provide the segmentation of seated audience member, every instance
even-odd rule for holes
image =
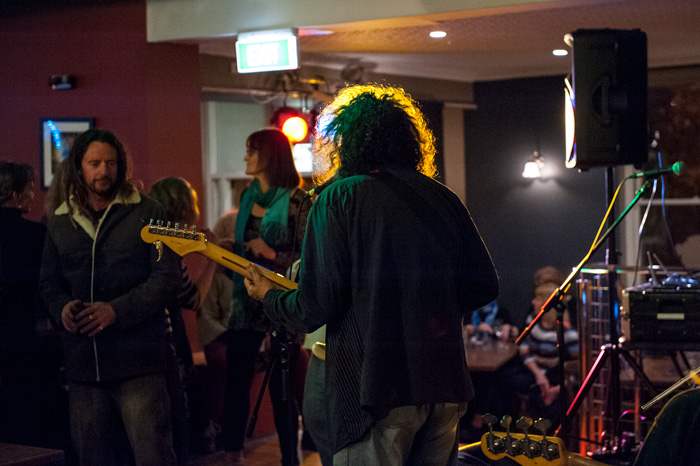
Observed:
[[[535,271],[533,275],[533,285],[536,289],[540,285],[547,283],[552,283],[558,285],[562,284],[566,277],[560,270],[555,267],[551,266],[546,266]]]
[[[533,276],[533,288],[535,289],[540,285],[547,283],[554,284],[558,286],[562,285],[567,278],[565,274],[555,267],[551,266],[547,266],[537,270]],[[563,300],[567,313],[567,317],[564,321],[566,328],[576,328],[576,315],[577,317],[576,300],[571,298],[573,298],[571,288],[568,293],[564,295]],[[529,325],[533,318],[539,313],[540,309],[535,309],[531,304],[527,319],[526,325]],[[569,318],[571,316],[575,317],[573,319]]]
[[[518,335],[518,329],[512,323],[509,311],[494,300],[490,303],[472,312],[471,315],[464,315],[463,320],[464,331],[466,337],[471,337],[475,335],[489,335],[504,341],[514,340]]]
[[[202,446],[209,451],[216,451],[218,447],[217,442],[223,422],[223,411],[226,375],[226,343],[222,337],[227,328],[230,319],[232,298],[233,283],[230,276],[224,272],[224,268],[219,265],[214,275],[210,290],[201,306],[197,311],[197,328],[199,341],[203,348],[207,365],[207,377],[209,389],[208,398],[208,407],[209,425],[205,433],[204,439],[207,444]],[[214,233],[219,239],[219,245],[229,251],[233,241],[237,209],[222,214],[213,229]]]
[[[561,390],[559,383],[559,354],[557,346],[556,321],[556,309],[553,308],[543,315],[537,322],[521,345],[520,354],[524,369],[516,384],[520,393],[529,395],[529,404],[535,417],[544,417],[550,419],[555,426],[559,423],[560,418],[558,398]],[[555,275],[535,274],[535,296],[531,301],[534,311],[534,315],[529,316],[526,324],[530,324],[539,311],[561,282],[544,281],[543,276],[551,277]],[[563,317],[564,333],[564,356],[567,360],[578,359],[578,334],[571,326],[569,313],[565,312]]]
[[[182,284],[176,299],[171,302],[166,311],[166,318],[170,350],[168,352],[168,389],[171,401],[173,424],[173,440],[179,464],[189,464],[190,413],[187,394],[188,388],[195,376],[193,357],[182,314],[183,309],[198,310],[207,294],[212,282],[216,265],[214,261],[207,259],[202,272],[195,283],[191,279],[184,261],[180,258]],[[194,225],[199,217],[196,192],[186,180],[176,177],[166,177],[152,185],[149,196],[160,203],[164,207],[166,219],[160,219],[183,225]],[[210,241],[216,242],[214,235],[203,229]]]

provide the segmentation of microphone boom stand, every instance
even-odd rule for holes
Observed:
[[[565,280],[550,296],[534,319],[523,331],[515,343],[520,344],[530,333],[532,329],[545,313],[552,309],[556,309],[557,313],[557,344],[559,360],[559,378],[560,388],[559,401],[561,417],[561,423],[554,436],[566,439],[568,435],[568,418],[575,412],[590,388],[592,381],[610,352],[623,354],[630,365],[646,384],[656,393],[655,389],[644,373],[643,370],[632,357],[621,349],[616,341],[612,344],[605,345],[575,397],[571,405],[567,408],[567,402],[565,394],[564,352],[565,348],[563,318],[565,306],[562,301],[572,282],[588,260],[600,247],[603,243],[651,185],[653,180],[648,179],[636,193],[631,202],[614,222],[609,227],[597,241],[583,259]],[[612,416],[613,432],[617,432],[617,416]],[[613,401],[613,405],[618,407],[610,411],[619,412],[619,399]],[[609,326],[614,327],[616,324],[611,318]],[[618,397],[619,393],[613,393],[613,397]],[[614,377],[619,377],[619,372],[616,372]],[[619,379],[616,387],[619,391]],[[619,359],[617,367],[619,371]]]

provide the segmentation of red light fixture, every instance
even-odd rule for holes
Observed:
[[[292,143],[303,141],[306,137],[308,133],[308,125],[302,117],[298,116],[294,116],[285,120],[281,128],[283,133],[289,138]]]
[[[281,107],[276,111],[271,119],[271,125],[272,125],[278,128],[287,136],[291,143],[298,143],[306,140],[309,134],[308,124],[306,114],[297,109],[290,107]]]

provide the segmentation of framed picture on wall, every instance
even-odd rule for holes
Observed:
[[[83,118],[55,119],[48,118],[40,120],[41,141],[40,139],[41,157],[42,187],[46,190],[52,183],[54,174],[59,164],[67,158],[76,136],[81,133],[93,127],[94,123],[94,118]]]

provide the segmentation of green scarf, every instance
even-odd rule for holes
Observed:
[[[291,189],[286,188],[270,187],[264,194],[260,188],[260,181],[256,178],[243,194],[239,208],[235,229],[234,239],[237,244],[243,246],[246,226],[254,204],[258,204],[261,207],[267,209],[261,223],[261,237],[269,247],[273,247],[286,240],[289,204]]]
[[[263,193],[260,188],[260,181],[256,178],[242,196],[236,221],[234,239],[233,252],[240,256],[245,257],[245,247],[244,243],[245,231],[254,203],[267,210],[261,221],[260,236],[268,246],[274,249],[287,240],[288,230],[287,226],[289,213],[289,203],[292,190],[287,188],[271,187]],[[233,305],[229,327],[236,329],[240,329],[255,323],[255,316],[251,315],[250,300],[244,285],[244,277],[238,274],[233,274]]]

